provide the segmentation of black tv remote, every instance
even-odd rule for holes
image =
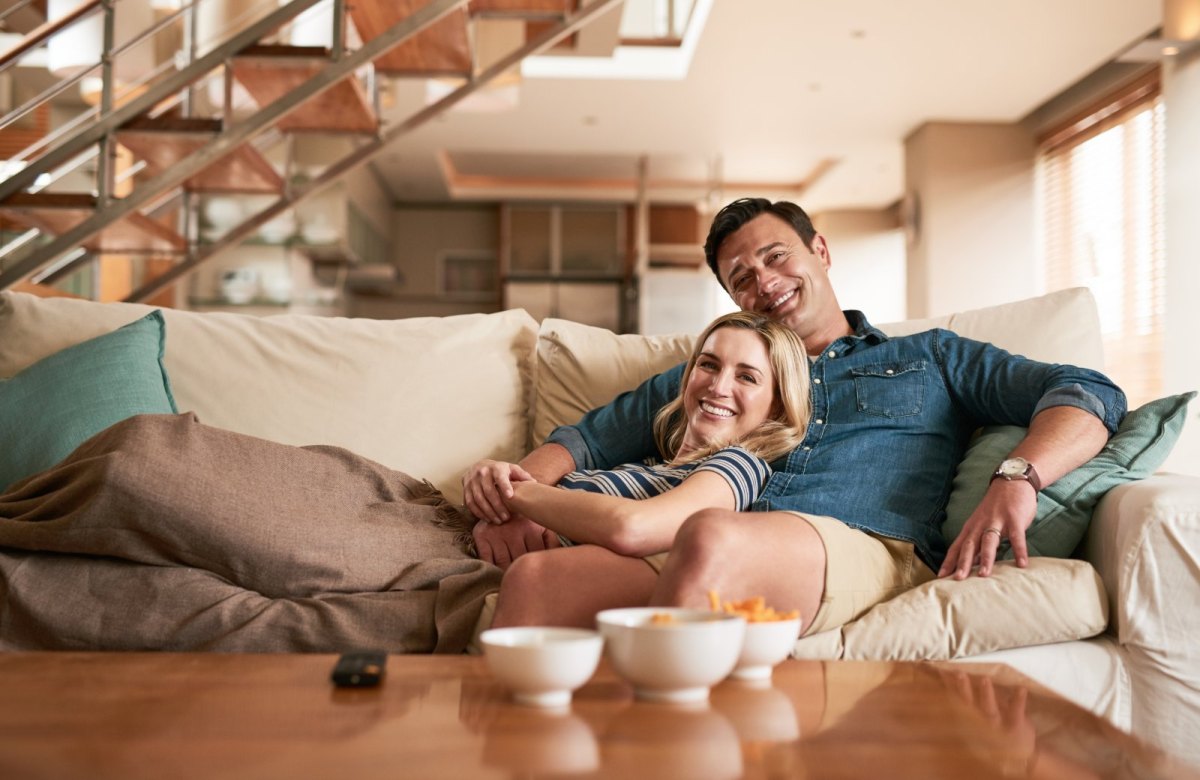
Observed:
[[[387,653],[382,651],[356,651],[345,653],[340,656],[331,673],[332,682],[338,687],[371,687],[379,685],[383,680],[386,670]]]

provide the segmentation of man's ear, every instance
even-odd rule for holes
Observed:
[[[811,252],[821,260],[823,266],[827,271],[831,266],[831,258],[826,241],[822,235],[818,233],[813,236],[811,247]]]

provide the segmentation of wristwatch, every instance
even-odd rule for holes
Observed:
[[[1003,460],[992,475],[991,480],[1001,478],[1009,481],[1016,480],[1027,481],[1036,492],[1040,492],[1042,485],[1041,480],[1032,463],[1021,457],[1014,457]]]

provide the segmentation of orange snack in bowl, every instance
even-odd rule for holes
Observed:
[[[739,601],[730,601],[722,602],[716,590],[710,589],[708,593],[710,608],[714,611],[721,611],[731,614],[741,615],[748,623],[780,621],[795,619],[799,617],[798,609],[787,612],[780,612],[766,605],[764,597],[759,596]]]

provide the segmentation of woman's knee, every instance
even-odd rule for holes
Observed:
[[[709,508],[694,513],[685,520],[677,533],[672,550],[677,551],[687,550],[692,554],[699,554],[708,551],[728,550],[742,530],[740,526],[745,519],[736,511]]]

